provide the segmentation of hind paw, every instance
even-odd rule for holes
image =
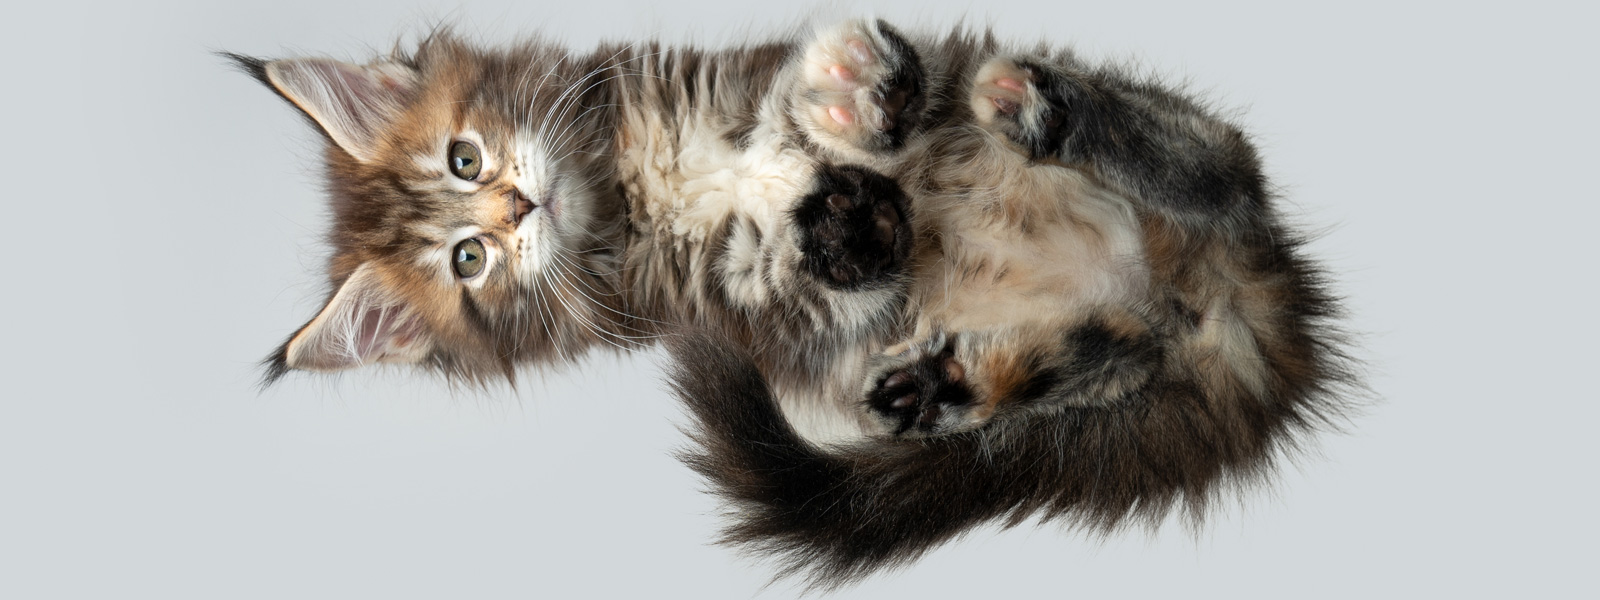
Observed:
[[[909,43],[885,25],[866,22],[853,22],[819,36],[807,49],[802,64],[801,89],[796,105],[800,122],[814,141],[831,149],[875,154],[897,151],[920,123],[925,105],[923,67]]]
[[[1044,67],[1024,60],[999,57],[991,60],[982,67],[975,78],[969,103],[980,125],[1023,148],[1031,159],[1040,159],[1058,154],[1066,134],[1067,105],[1056,90],[1059,77]]]
[[[966,367],[947,349],[935,353],[912,352],[879,369],[867,393],[867,407],[878,421],[895,435],[911,437],[950,433],[974,428],[984,422],[983,404],[977,400],[967,379]]]

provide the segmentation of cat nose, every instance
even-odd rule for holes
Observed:
[[[518,189],[514,189],[508,194],[509,212],[508,221],[514,226],[520,225],[520,223],[526,215],[532,212],[539,205],[532,201]]]

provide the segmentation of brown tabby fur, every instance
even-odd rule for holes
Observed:
[[[235,58],[303,111],[329,136],[328,171],[335,217],[329,305],[268,360],[269,382],[291,369],[334,370],[382,361],[423,364],[457,377],[513,376],[518,364],[569,360],[597,346],[633,348],[671,333],[678,389],[694,414],[699,448],[685,456],[735,508],[725,541],[780,559],[785,573],[806,573],[814,585],[836,586],[910,559],[977,524],[1042,516],[1110,530],[1132,517],[1156,520],[1180,503],[1199,516],[1221,483],[1255,481],[1297,437],[1338,412],[1337,392],[1352,379],[1331,323],[1337,308],[1272,207],[1254,151],[1241,132],[1187,98],[1048,48],[1019,50],[962,30],[945,37],[903,37],[882,23],[856,22],[805,37],[719,52],[653,45],[612,45],[578,56],[538,41],[490,52],[436,34],[416,51],[363,66]],[[450,250],[464,230],[491,249],[482,275],[452,280]],[[451,179],[448,148],[464,138],[481,145],[486,172],[470,184]],[[539,201],[525,222],[516,216],[518,197]]]

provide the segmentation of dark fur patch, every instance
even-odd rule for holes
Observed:
[[[1221,123],[1191,101],[1156,86],[1133,83],[1109,69],[1094,70],[1070,64],[1048,64],[1039,60],[1021,60],[1016,65],[1029,73],[1043,102],[1038,108],[1042,129],[1012,128],[1013,141],[1026,149],[1034,160],[1058,160],[1067,164],[1090,165],[1103,177],[1144,200],[1197,219],[1219,219],[1218,224],[1232,226],[1258,218],[1265,185],[1254,149],[1240,130]],[[1214,124],[1210,126],[1195,126],[1193,121]]]
[[[925,68],[915,48],[902,36],[886,23],[879,21],[878,28],[893,58],[893,68],[890,74],[876,90],[876,95],[891,126],[880,134],[879,147],[872,150],[889,152],[898,150],[903,147],[908,137],[922,125],[927,104]]]

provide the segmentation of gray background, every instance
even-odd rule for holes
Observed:
[[[312,53],[362,59],[444,18],[491,42],[542,29],[586,48],[602,37],[718,41],[784,28],[811,10],[722,1],[662,5],[527,1],[455,5],[291,1],[227,7],[173,1],[140,8],[14,3],[6,10],[3,173],[6,218],[0,434],[0,598],[219,598],[790,597],[790,584],[763,589],[767,571],[711,544],[717,506],[667,453],[683,443],[680,412],[659,383],[655,355],[595,358],[577,368],[530,378],[519,389],[459,390],[404,370],[290,381],[258,395],[254,364],[318,307],[324,226],[313,132],[279,99],[207,53],[222,49],[265,55]],[[876,13],[906,27],[990,21],[1005,37],[1070,41],[1092,56],[1135,57],[1240,111],[1299,220],[1323,234],[1311,249],[1338,273],[1380,403],[1195,536],[1176,526],[1097,539],[1051,527],[977,531],[903,571],[878,577],[838,597],[980,598],[998,594],[1076,597],[1590,596],[1596,593],[1596,449],[1594,249],[1597,48],[1592,9],[1530,2],[1511,7],[1338,2],[1299,8],[1232,2],[1201,9],[1182,3],[919,4],[877,2]]]

